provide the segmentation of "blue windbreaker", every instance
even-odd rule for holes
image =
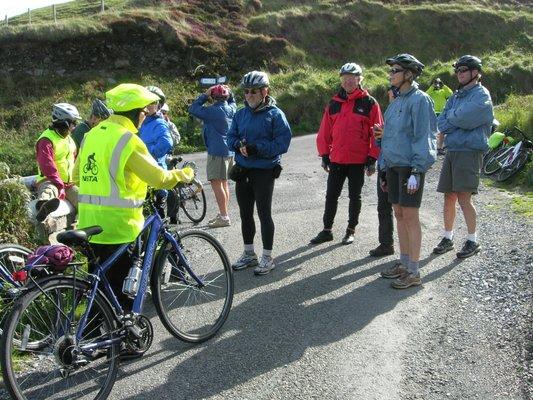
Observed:
[[[432,99],[424,92],[418,89],[418,84],[414,81],[409,91],[402,93],[393,101],[389,105],[384,115],[384,130],[381,145],[384,163],[387,167],[404,166],[415,168],[422,172],[426,172],[436,160],[436,142],[437,122]]]
[[[169,127],[167,123],[159,113],[146,117],[139,129],[139,136],[146,145],[150,153],[162,168],[167,169],[166,159],[166,155],[171,152],[173,145],[173,141],[171,136]]]
[[[454,93],[448,100],[443,111],[438,118],[438,127],[439,131],[445,134],[445,144],[449,151],[486,151],[488,148],[488,136],[490,136],[491,128],[494,117],[491,96],[487,89],[478,83],[470,87],[461,89]]]
[[[195,117],[203,121],[203,137],[208,155],[227,157],[233,155],[233,151],[228,148],[227,141],[227,133],[236,111],[236,104],[232,94],[227,101],[218,101],[209,106],[203,106],[209,97],[205,94],[201,94],[189,107],[188,112]]]
[[[265,104],[261,106],[256,110],[252,110],[247,104],[242,108],[238,110],[233,119],[232,124],[228,133],[228,145],[230,149],[238,150],[240,142],[244,141],[248,144],[254,144],[257,146],[258,154],[253,156],[244,157],[236,150],[235,157],[236,163],[244,167],[249,168],[267,169],[274,168],[281,160],[281,155],[287,152],[289,147],[292,135],[290,127],[283,112],[275,105],[275,101],[272,97],[267,96]]]

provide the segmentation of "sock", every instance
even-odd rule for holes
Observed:
[[[254,254],[255,252],[254,248],[254,244],[244,244],[244,251],[249,254]]]
[[[448,239],[453,240],[453,234],[454,234],[453,230],[449,231],[446,231],[445,229],[443,236]]]
[[[407,268],[408,268],[409,264],[409,255],[407,254],[402,254],[404,253],[400,254],[400,261],[403,266]]]
[[[408,270],[411,274],[415,275],[419,275],[419,261],[411,261],[410,259],[409,264]]]
[[[263,251],[262,255],[265,257],[272,258],[271,256],[272,252],[272,249],[269,250],[263,249]]]
[[[224,220],[229,220],[229,216],[228,215],[224,215],[220,214],[218,215]]]
[[[473,242],[477,243],[477,233],[475,232],[472,234],[467,234],[467,240],[469,240]]]

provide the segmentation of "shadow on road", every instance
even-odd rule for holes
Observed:
[[[233,308],[223,331],[232,332],[231,336],[212,340],[195,347],[195,354],[178,365],[168,374],[157,388],[143,394],[144,398],[167,398],[170,385],[180,387],[174,389],[173,398],[178,398],[175,393],[179,391],[181,399],[199,399],[212,396],[299,360],[308,348],[327,345],[341,340],[366,327],[374,318],[393,309],[399,302],[423,289],[419,287],[401,291],[389,288],[390,280],[380,278],[378,274],[385,265],[380,265],[364,268],[369,262],[370,258],[362,258],[266,292],[256,294]],[[282,265],[286,268],[291,268],[328,249],[321,248],[307,255],[291,259],[304,251],[303,247],[280,256]],[[171,350],[182,354],[194,347],[169,338],[162,343],[164,352]],[[426,284],[439,278],[459,264],[461,260],[455,260],[447,265],[424,276],[423,280]],[[176,356],[172,355],[135,369],[128,369],[128,375],[144,371]],[[348,292],[343,288],[373,274],[375,279]],[[242,283],[249,287],[259,284],[257,279],[250,274]],[[431,255],[420,262],[425,267],[435,256]],[[281,275],[275,279],[286,277],[279,268],[272,276]],[[240,315],[238,321],[230,315]]]

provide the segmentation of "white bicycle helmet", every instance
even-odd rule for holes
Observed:
[[[65,121],[63,120],[70,121],[80,120],[82,119],[76,107],[68,103],[59,103],[53,105],[52,120],[53,122],[58,121]]]
[[[361,75],[362,73],[362,69],[358,64],[354,63],[345,63],[340,69],[339,73],[340,75],[347,74]]]
[[[245,74],[242,79],[240,86],[243,88],[261,88],[269,86],[269,78],[265,72],[257,71],[252,71]]]
[[[159,97],[160,99],[160,104],[164,104],[166,100],[166,97],[162,90],[159,87],[155,86],[147,86],[146,89],[148,90]]]
[[[167,112],[168,114],[169,110],[169,107],[167,103],[164,103],[162,107],[161,106],[161,111],[163,112]]]

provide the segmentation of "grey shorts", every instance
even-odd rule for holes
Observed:
[[[476,194],[478,191],[483,156],[483,152],[471,151],[460,152],[456,151],[448,151],[443,161],[442,167],[438,184],[437,191],[442,193],[459,192],[466,192]]]
[[[206,167],[208,181],[215,180],[228,180],[228,173],[233,164],[233,156],[229,156],[227,157],[208,155],[207,162],[207,169]]]
[[[411,174],[411,167],[393,167],[391,168],[387,168],[386,175],[389,202],[392,204],[398,204],[404,207],[409,207],[420,208],[424,186],[425,174],[420,174],[420,187],[414,194],[407,194],[407,182]]]

